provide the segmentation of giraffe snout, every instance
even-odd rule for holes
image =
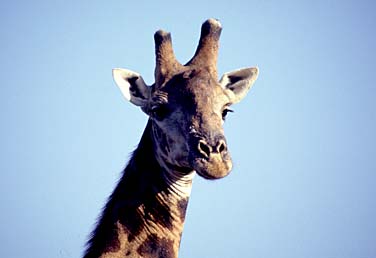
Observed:
[[[191,145],[194,149],[191,149],[190,156],[190,163],[192,167],[198,174],[204,178],[212,180],[222,178],[228,175],[232,168],[232,163],[230,153],[229,155],[227,144],[223,134],[217,134],[217,136],[211,137],[205,137],[201,136],[192,138],[193,141]]]
[[[208,143],[206,140],[202,139],[201,138],[198,142],[197,149],[200,155],[204,156],[203,157],[208,159],[213,154],[218,154],[222,155],[227,152],[227,146],[226,142],[223,137],[219,137],[221,138],[216,139],[213,144]]]

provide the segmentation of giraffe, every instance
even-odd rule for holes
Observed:
[[[88,243],[84,258],[116,258],[120,257],[177,258],[193,177],[197,174],[206,179],[219,179],[229,174],[233,166],[224,135],[223,124],[227,113],[231,112],[230,105],[239,102],[247,93],[258,76],[258,68],[245,68],[226,73],[218,80],[216,67],[220,35],[222,28],[218,20],[210,18],[202,24],[200,40],[193,58],[185,65],[180,64],[174,56],[170,33],[160,30],[154,34],[156,59],[155,76],[155,83],[148,87],[139,73],[124,69],[113,69],[113,77],[125,98],[133,104],[141,108],[149,117],[147,124],[140,141],[123,172],[121,179],[108,200]]]

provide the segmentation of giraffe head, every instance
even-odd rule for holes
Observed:
[[[221,26],[217,20],[209,19],[202,25],[200,41],[194,57],[185,65],[180,64],[175,58],[172,47],[170,34],[161,30],[156,32],[154,37],[155,41],[156,56],[155,83],[148,87],[138,73],[124,69],[113,69],[113,75],[115,81],[120,88],[125,98],[135,105],[139,106],[150,118],[156,156],[161,165],[173,171],[187,173],[194,170],[203,177],[209,179],[217,179],[228,175],[232,167],[231,159],[224,134],[223,123],[231,105],[240,101],[247,93],[258,76],[258,68],[246,68],[226,73],[218,80],[216,67]]]

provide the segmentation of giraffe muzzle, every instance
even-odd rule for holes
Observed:
[[[231,170],[232,166],[232,162],[228,151],[226,142],[224,137],[217,137],[217,139],[210,144],[206,139],[200,138],[197,142],[197,149],[192,153],[195,153],[192,166],[199,175],[207,179],[217,179],[222,178],[228,175]]]
[[[211,145],[206,142],[206,141],[202,139],[200,140],[199,140],[197,148],[199,153],[204,157],[209,159],[212,154],[221,154],[219,155],[225,154],[226,151],[227,153],[227,146],[226,142],[222,139],[218,140],[213,147],[212,145]]]

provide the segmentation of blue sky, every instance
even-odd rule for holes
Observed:
[[[376,135],[375,70],[376,64],[376,4],[372,1],[192,1],[180,4],[175,1],[13,1],[0,3],[0,83],[0,112],[2,124],[0,128],[0,242],[0,257],[19,257],[60,258],[79,257],[94,222],[138,141],[148,118],[135,107],[124,101],[111,76],[111,68],[122,67],[139,72],[150,85],[153,81],[154,61],[153,33],[161,28],[171,32],[176,56],[183,63],[189,60],[197,46],[201,23],[209,17],[219,18],[223,26],[218,64],[219,74],[242,67],[259,66],[261,75],[246,99],[234,107],[235,113],[229,115],[225,126],[226,134],[235,165],[232,174],[223,180],[211,182],[196,177],[188,210],[180,257],[226,258],[231,257],[288,258],[376,258]]]

